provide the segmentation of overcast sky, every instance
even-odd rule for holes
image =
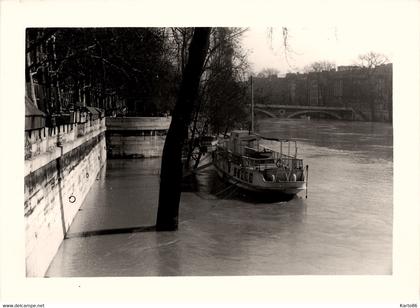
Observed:
[[[269,39],[269,32],[267,27],[252,27],[244,34],[243,45],[249,52],[249,59],[253,71],[257,73],[264,68],[276,68],[283,74],[292,71],[302,71],[305,66],[313,62],[323,60],[327,60],[339,65],[352,65],[357,59],[358,55],[373,51],[381,53],[385,55],[392,61],[394,40],[392,35],[396,35],[393,25],[389,22],[376,19],[367,24],[355,23],[344,25],[330,25],[298,26],[288,27],[288,42],[290,50],[286,55],[282,42],[282,26],[272,28],[272,40]]]

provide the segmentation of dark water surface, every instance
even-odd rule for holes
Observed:
[[[160,159],[130,160],[110,160],[94,185],[69,231],[70,238],[64,241],[49,269],[47,276],[105,276],[240,275],[358,274],[392,274],[392,199],[393,165],[392,128],[391,124],[373,123],[266,119],[258,122],[258,132],[272,137],[295,138],[299,141],[299,151],[309,169],[308,199],[303,193],[289,201],[275,202],[260,202],[219,181],[212,168],[202,170],[194,181],[197,191],[183,192],[181,199],[179,232],[144,232],[81,237],[79,232],[154,225],[156,216]]]

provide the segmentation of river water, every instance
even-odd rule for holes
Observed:
[[[49,268],[46,276],[173,276],[192,275],[196,276],[259,275],[353,275],[392,274],[393,178],[393,137],[391,124],[313,120],[295,120],[265,119],[258,122],[257,128],[260,133],[271,137],[294,138],[299,141],[299,153],[309,167],[308,199],[303,192],[290,201],[262,202],[220,182],[212,167],[201,170],[193,182],[194,189],[186,189],[181,198],[179,231],[175,232],[152,232],[122,233],[84,237],[79,232],[153,225],[155,221],[159,179],[158,174],[160,159],[130,160],[110,160],[93,187],[69,231],[70,238],[64,241]]]

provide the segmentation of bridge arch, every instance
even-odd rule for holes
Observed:
[[[259,112],[268,116],[272,118],[277,118],[277,116],[271,112],[267,111],[263,109],[258,108],[254,108],[254,112]]]
[[[297,116],[316,113],[321,114],[325,114],[330,116],[336,119],[341,120],[342,120],[342,117],[338,114],[334,112],[329,111],[317,110],[305,110],[303,111],[299,111],[291,114],[286,117],[289,118],[293,118]]]

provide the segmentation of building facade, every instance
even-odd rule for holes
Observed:
[[[373,121],[392,122],[392,64],[386,64],[371,69],[354,66],[339,66],[336,70],[306,73],[302,74],[298,73],[290,73],[283,77],[278,77],[274,75],[269,77],[254,77],[254,98],[256,104],[312,106],[341,107],[353,108],[365,121]]]

